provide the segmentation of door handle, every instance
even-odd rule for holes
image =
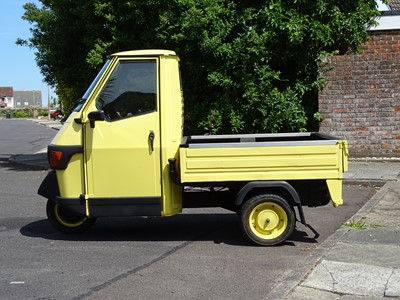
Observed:
[[[151,150],[152,152],[154,151],[154,147],[155,133],[152,131],[150,131],[148,138],[150,145]]]

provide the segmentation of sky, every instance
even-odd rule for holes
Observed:
[[[0,87],[11,86],[15,90],[38,90],[42,91],[42,100],[43,106],[47,106],[48,100],[48,88],[47,84],[43,82],[43,76],[41,75],[39,67],[37,67],[34,54],[34,50],[27,47],[14,44],[18,38],[26,39],[31,36],[29,29],[31,24],[21,19],[24,12],[23,3],[30,2],[37,4],[40,8],[40,0],[0,0],[0,10],[1,14],[0,31],[0,64],[1,68],[0,75]],[[55,94],[50,89],[50,96],[55,98]]]
[[[24,46],[19,46],[15,44],[17,38],[28,39],[31,35],[29,30],[30,26],[28,22],[21,19],[24,12],[22,5],[27,2],[32,2],[36,4],[40,7],[40,0],[0,0],[0,10],[1,14],[0,31],[0,64],[1,68],[0,77],[0,86],[11,86],[15,90],[38,90],[42,91],[42,100],[43,106],[47,106],[48,101],[48,88],[47,84],[43,82],[43,77],[40,72],[40,70],[37,66],[35,61],[34,50]],[[382,10],[388,9],[378,0],[378,7]],[[50,97],[56,97],[51,88],[50,90]]]

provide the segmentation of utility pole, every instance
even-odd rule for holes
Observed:
[[[49,85],[47,86],[48,90],[48,120],[50,120],[50,110],[51,106],[50,101],[50,89]]]

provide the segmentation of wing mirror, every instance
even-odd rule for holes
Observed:
[[[93,128],[95,127],[95,121],[104,121],[105,119],[105,115],[103,110],[99,110],[97,111],[93,111],[88,114],[88,118],[90,122],[90,127]]]

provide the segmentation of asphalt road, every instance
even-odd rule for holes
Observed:
[[[273,247],[258,247],[251,245],[241,233],[238,216],[223,209],[201,209],[185,210],[183,214],[168,218],[109,218],[99,219],[90,231],[77,235],[63,235],[51,228],[45,216],[46,200],[36,194],[37,188],[47,172],[27,170],[9,163],[8,159],[11,154],[33,153],[42,149],[50,142],[56,131],[27,120],[2,119],[0,126],[0,299],[228,299],[264,299],[274,285],[293,268],[302,264],[302,260],[316,247],[354,214],[375,192],[377,188],[369,186],[344,186],[345,205],[335,209],[330,205],[318,208],[306,208],[305,213],[306,219],[321,235],[315,240],[311,231],[299,223],[294,234],[284,245]]]

